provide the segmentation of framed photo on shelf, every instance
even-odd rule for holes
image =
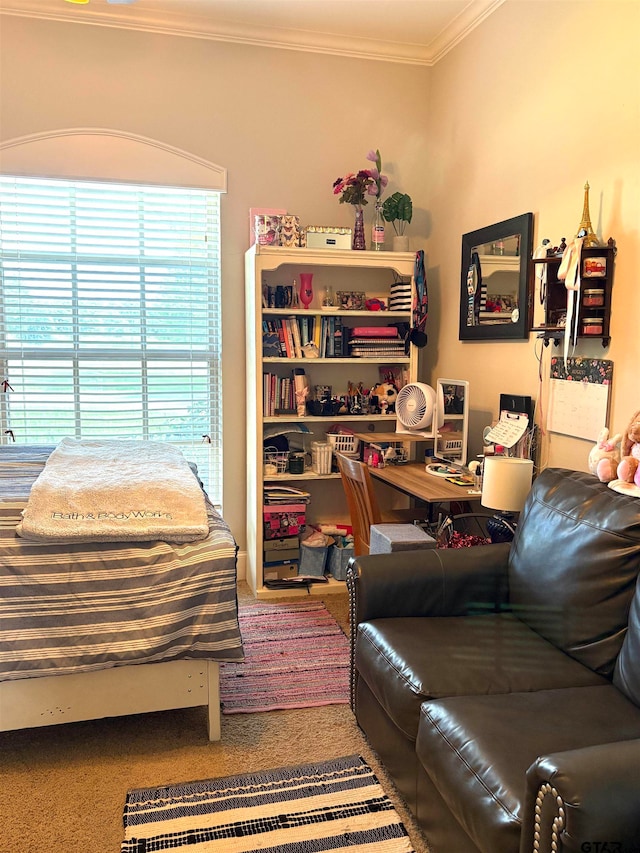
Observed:
[[[379,370],[380,382],[393,384],[398,391],[408,383],[408,370],[401,365],[380,365]]]
[[[367,293],[359,291],[337,291],[337,296],[339,307],[345,310],[365,310],[366,294]]]
[[[596,278],[601,277],[605,277],[607,273],[607,257],[590,257],[584,259],[583,264],[584,267],[583,272],[584,277]]]
[[[276,239],[279,227],[280,217],[288,212],[285,209],[253,207],[249,209],[249,246],[259,242],[268,245],[277,245]],[[263,239],[259,239],[260,237],[259,231],[262,232]],[[268,236],[270,231],[274,232],[272,237]]]

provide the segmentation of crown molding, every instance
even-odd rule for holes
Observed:
[[[472,0],[465,8],[429,45],[430,65],[434,65],[459,43],[507,0]]]
[[[361,59],[427,66],[433,66],[506,0],[471,0],[457,16],[428,44],[356,37],[351,33],[346,35],[295,28],[263,26],[250,23],[217,19],[201,15],[187,15],[174,11],[151,11],[135,5],[92,6],[91,4],[74,6],[58,0],[2,0],[0,14],[43,20],[134,30],[150,33],[195,38],[247,45],[342,56]]]

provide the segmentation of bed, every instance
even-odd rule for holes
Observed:
[[[83,542],[52,543],[26,540],[15,534],[32,487],[52,451],[52,446],[0,446],[0,731],[178,708],[207,706],[209,739],[220,739],[219,664],[244,659],[237,615],[236,565],[237,547],[228,525],[207,499],[208,535],[197,541],[179,544],[160,541],[87,543]]]

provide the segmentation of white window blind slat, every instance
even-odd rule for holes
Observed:
[[[200,475],[214,503],[221,503],[221,351],[219,213],[219,192],[172,188],[4,177],[0,177],[0,377],[11,385],[0,393],[1,440],[53,445],[66,435],[78,438],[140,438],[172,442],[198,464]]]

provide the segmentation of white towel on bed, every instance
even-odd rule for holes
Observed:
[[[65,438],[51,454],[43,470],[32,487],[28,501],[16,530],[20,537],[41,541],[105,542],[162,540],[172,542],[189,542],[206,537],[209,529],[204,494],[188,463],[180,451],[167,443],[143,441],[94,441]]]

